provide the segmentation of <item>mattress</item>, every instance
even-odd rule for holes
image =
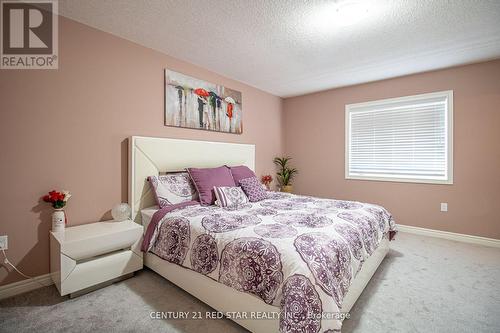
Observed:
[[[342,319],[342,303],[350,285],[366,261],[395,228],[395,224],[390,213],[380,206],[357,202],[325,199],[281,193],[271,193],[269,198],[260,202],[247,204],[229,209],[212,206],[192,205],[158,214],[149,226],[151,237],[145,237],[144,248],[165,260],[197,272],[236,290],[251,294],[269,305],[280,307],[283,314],[280,318],[280,332],[340,330]]]

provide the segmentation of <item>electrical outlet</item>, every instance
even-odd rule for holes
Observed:
[[[0,236],[0,250],[7,250],[8,248],[8,236],[6,235],[2,235],[4,236]]]
[[[448,204],[446,203],[441,203],[441,212],[447,212],[448,210]]]

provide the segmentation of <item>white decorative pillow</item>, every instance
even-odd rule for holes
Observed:
[[[221,207],[232,207],[241,205],[249,202],[248,198],[243,191],[241,187],[213,187],[214,191],[217,201],[217,205]]]
[[[171,173],[163,175],[147,177],[150,182],[157,201],[158,206],[162,208],[166,206],[199,199],[198,198],[198,194],[194,186],[188,173],[186,172],[182,172],[178,173]]]

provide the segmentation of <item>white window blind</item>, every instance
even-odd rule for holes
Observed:
[[[363,179],[417,182],[430,183],[452,183],[452,109],[453,91],[442,92],[355,104],[346,105],[346,179]]]

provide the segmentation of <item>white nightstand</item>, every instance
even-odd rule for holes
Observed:
[[[73,296],[95,289],[105,282],[114,281],[124,276],[131,275],[136,271],[143,268],[143,255],[140,249],[140,243],[142,239],[143,227],[135,222],[130,221],[116,222],[111,221],[94,223],[65,228],[65,232],[61,233],[50,232],[50,266],[52,278],[61,295],[71,294]]]

